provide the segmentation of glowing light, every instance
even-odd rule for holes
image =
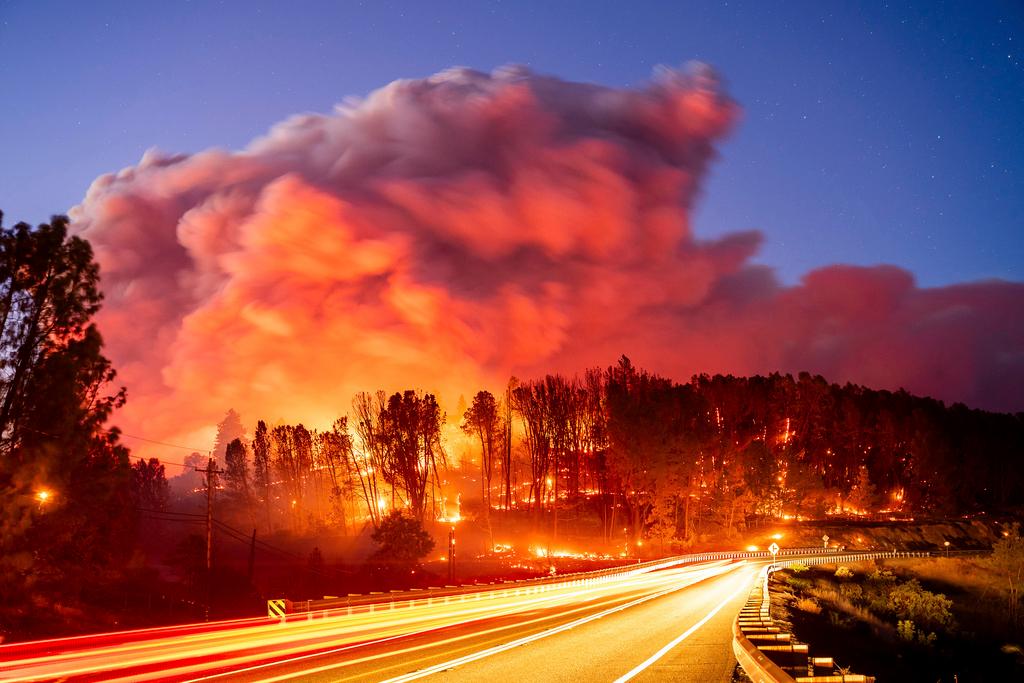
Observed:
[[[456,498],[456,508],[455,512],[451,514],[447,514],[447,503],[443,497],[441,505],[442,515],[437,518],[439,522],[454,524],[461,521],[461,493],[459,493]]]
[[[746,547],[746,551],[751,552],[755,552],[759,550],[758,546],[754,545],[750,545]]]
[[[46,504],[51,497],[52,493],[44,488],[36,493],[36,498],[40,504]]]
[[[771,538],[775,540],[779,540],[782,539],[784,535],[781,533],[776,533],[771,536]]]
[[[384,511],[387,507],[387,502],[383,497],[379,497],[377,501],[377,505],[378,509]]]

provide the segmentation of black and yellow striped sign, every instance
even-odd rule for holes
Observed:
[[[273,618],[284,619],[286,614],[286,599],[274,599],[267,601],[268,611],[268,617]]]

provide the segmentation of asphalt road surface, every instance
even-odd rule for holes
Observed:
[[[628,680],[729,681],[735,664],[731,647],[731,626],[763,563],[719,561],[537,586],[520,584],[448,598],[423,599],[386,606],[275,623],[254,619],[0,647],[0,680],[189,681],[476,681],[495,683],[513,678],[528,681],[624,681]]]

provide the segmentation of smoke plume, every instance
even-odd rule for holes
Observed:
[[[397,81],[360,100],[346,101],[330,114],[294,116],[238,152],[210,150],[186,157],[147,153],[138,165],[97,179],[72,215],[76,228],[97,248],[107,297],[100,325],[131,400],[119,418],[126,430],[163,438],[198,437],[232,406],[250,422],[260,418],[322,424],[347,411],[354,391],[415,386],[437,392],[449,404],[481,387],[500,389],[511,373],[523,377],[608,364],[624,353],[639,365],[684,381],[694,372],[756,373],[809,370],[833,380],[896,388],[993,409],[1024,409],[1024,284],[989,281],[924,290],[899,267],[830,266],[808,273],[797,287],[782,287],[769,269],[749,263],[762,238],[757,232],[741,232],[710,242],[693,236],[688,217],[718,140],[728,133],[739,112],[708,69],[698,66],[682,71],[664,70],[642,89],[626,90],[569,82],[514,67],[487,74],[459,68],[422,80]]]

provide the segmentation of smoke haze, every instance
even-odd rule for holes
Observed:
[[[101,264],[106,303],[99,322],[130,401],[117,418],[126,431],[167,439],[198,438],[233,406],[249,424],[262,417],[319,426],[346,412],[355,391],[417,387],[438,393],[452,411],[459,395],[502,386],[510,374],[526,377],[611,363],[623,353],[645,368],[685,381],[696,372],[745,374],[809,370],[833,380],[908,391],[994,410],[1024,410],[1024,284],[992,281],[923,289],[900,267],[829,266],[808,273],[796,287],[782,287],[768,268],[750,263],[762,239],[757,232],[739,232],[714,241],[697,239],[688,218],[716,148],[739,114],[706,66],[661,71],[642,88],[628,90],[573,83],[510,66],[488,74],[458,68],[421,80],[397,81],[358,101],[347,101],[330,114],[294,116],[238,152],[210,150],[186,157],[148,153],[137,166],[97,179],[71,215],[77,230],[91,241]]]

